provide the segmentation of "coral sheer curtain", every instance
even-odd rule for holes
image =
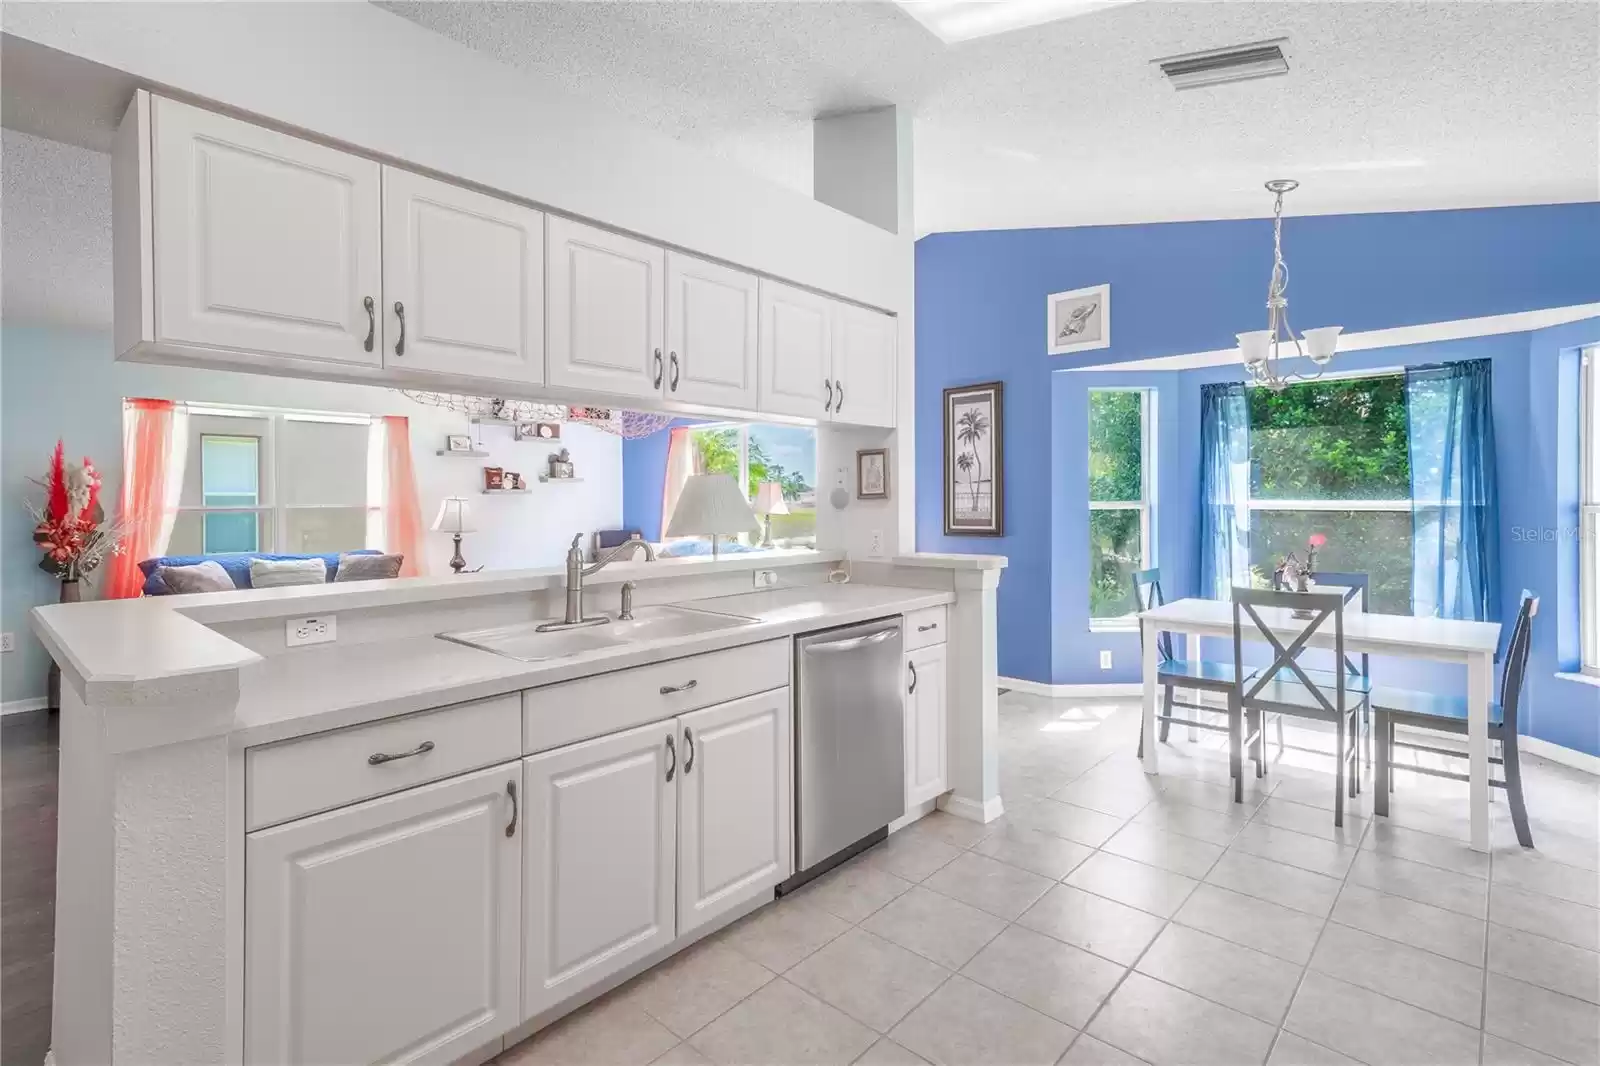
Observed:
[[[119,520],[125,528],[121,552],[110,558],[104,594],[106,598],[132,598],[140,595],[144,579],[137,563],[165,553],[178,512],[187,448],[185,428],[187,419],[181,407],[170,400],[135,398],[124,402],[123,480],[119,501]]]
[[[427,570],[424,552],[424,529],[411,450],[408,419],[403,416],[385,416],[374,420],[369,445],[368,465],[369,501],[376,501],[368,520],[368,546],[405,556],[398,576],[405,577],[423,576]]]
[[[657,540],[663,539],[677,505],[682,490],[689,477],[694,473],[695,453],[690,427],[675,427],[670,430],[670,434],[662,497],[662,512]]]

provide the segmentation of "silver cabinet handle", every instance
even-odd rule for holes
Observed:
[[[677,763],[677,756],[673,736],[669,734],[666,738],[666,749],[670,759],[669,765],[666,774],[666,781],[669,782],[673,781],[676,771]]]
[[[917,628],[919,633],[932,631],[937,629],[938,627],[936,623],[933,624],[921,625]]]
[[[808,653],[822,653],[829,654],[850,651],[861,647],[880,643],[891,638],[901,632],[897,626],[863,636],[829,643],[805,645],[804,650]]]
[[[661,695],[667,695],[692,690],[696,688],[698,683],[696,679],[693,679],[681,685],[673,686],[661,686],[659,690]]]
[[[653,353],[654,374],[653,383],[653,388],[659,389],[663,380],[663,370],[661,349],[657,348]]]
[[[510,823],[505,827],[505,836],[509,838],[514,837],[519,818],[519,807],[515,781],[508,781],[506,785],[506,791],[512,805],[512,815]]]
[[[827,399],[825,403],[825,412],[831,412],[833,408],[833,384],[830,380],[825,379],[825,387],[827,391]]]
[[[369,317],[369,331],[364,342],[364,351],[369,352],[373,351],[375,336],[375,302],[371,296],[363,298],[363,306]]]
[[[915,693],[918,680],[917,672],[914,663],[908,661],[907,665],[910,677],[908,690],[908,694]]]
[[[696,750],[691,729],[685,726],[684,732],[684,736],[687,752],[687,756],[683,771],[686,776],[692,771],[695,760]]]
[[[668,382],[670,391],[676,391],[679,383],[679,358],[675,352],[669,352],[670,370],[670,377]]]
[[[834,412],[837,413],[842,410],[844,391],[841,380],[835,379],[834,384],[836,395],[836,402],[834,406]]]
[[[394,305],[394,310],[399,322],[399,334],[394,351],[395,356],[404,356],[406,324],[403,303],[396,301]]]
[[[435,743],[430,740],[425,740],[412,750],[399,753],[374,753],[368,757],[369,765],[379,765],[394,761],[405,759],[422,755],[432,751],[435,747]]]

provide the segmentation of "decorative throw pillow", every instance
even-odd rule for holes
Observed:
[[[341,554],[334,580],[335,583],[354,581],[397,578],[405,557],[401,554],[370,555],[366,554]]]
[[[327,565],[321,558],[275,560],[252,559],[250,566],[251,584],[255,589],[326,583],[327,577]]]
[[[235,585],[225,569],[217,562],[208,560],[192,565],[162,567],[158,572],[163,582],[173,594],[203,593],[235,590]]]

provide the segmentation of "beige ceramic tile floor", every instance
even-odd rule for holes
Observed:
[[[1388,819],[1370,817],[1370,793],[1355,801],[1341,830],[1333,828],[1331,758],[1312,752],[1323,738],[1291,728],[1265,780],[1248,779],[1244,804],[1233,804],[1219,742],[1173,735],[1154,779],[1134,759],[1138,713],[1132,705],[1005,695],[1001,698],[1001,779],[1007,816],[985,827],[936,813],[791,897],[770,905],[502,1054],[502,1066],[817,1063],[1054,1064],[1448,1064],[1596,1064],[1600,1055],[1600,781],[1535,759],[1525,759],[1537,851],[1518,849],[1503,798],[1495,800],[1491,856],[1467,849],[1466,786],[1401,772]]]

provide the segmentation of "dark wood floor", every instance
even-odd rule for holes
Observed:
[[[0,1065],[40,1066],[50,1039],[53,957],[58,755],[58,716],[42,709],[0,717],[0,917]]]

